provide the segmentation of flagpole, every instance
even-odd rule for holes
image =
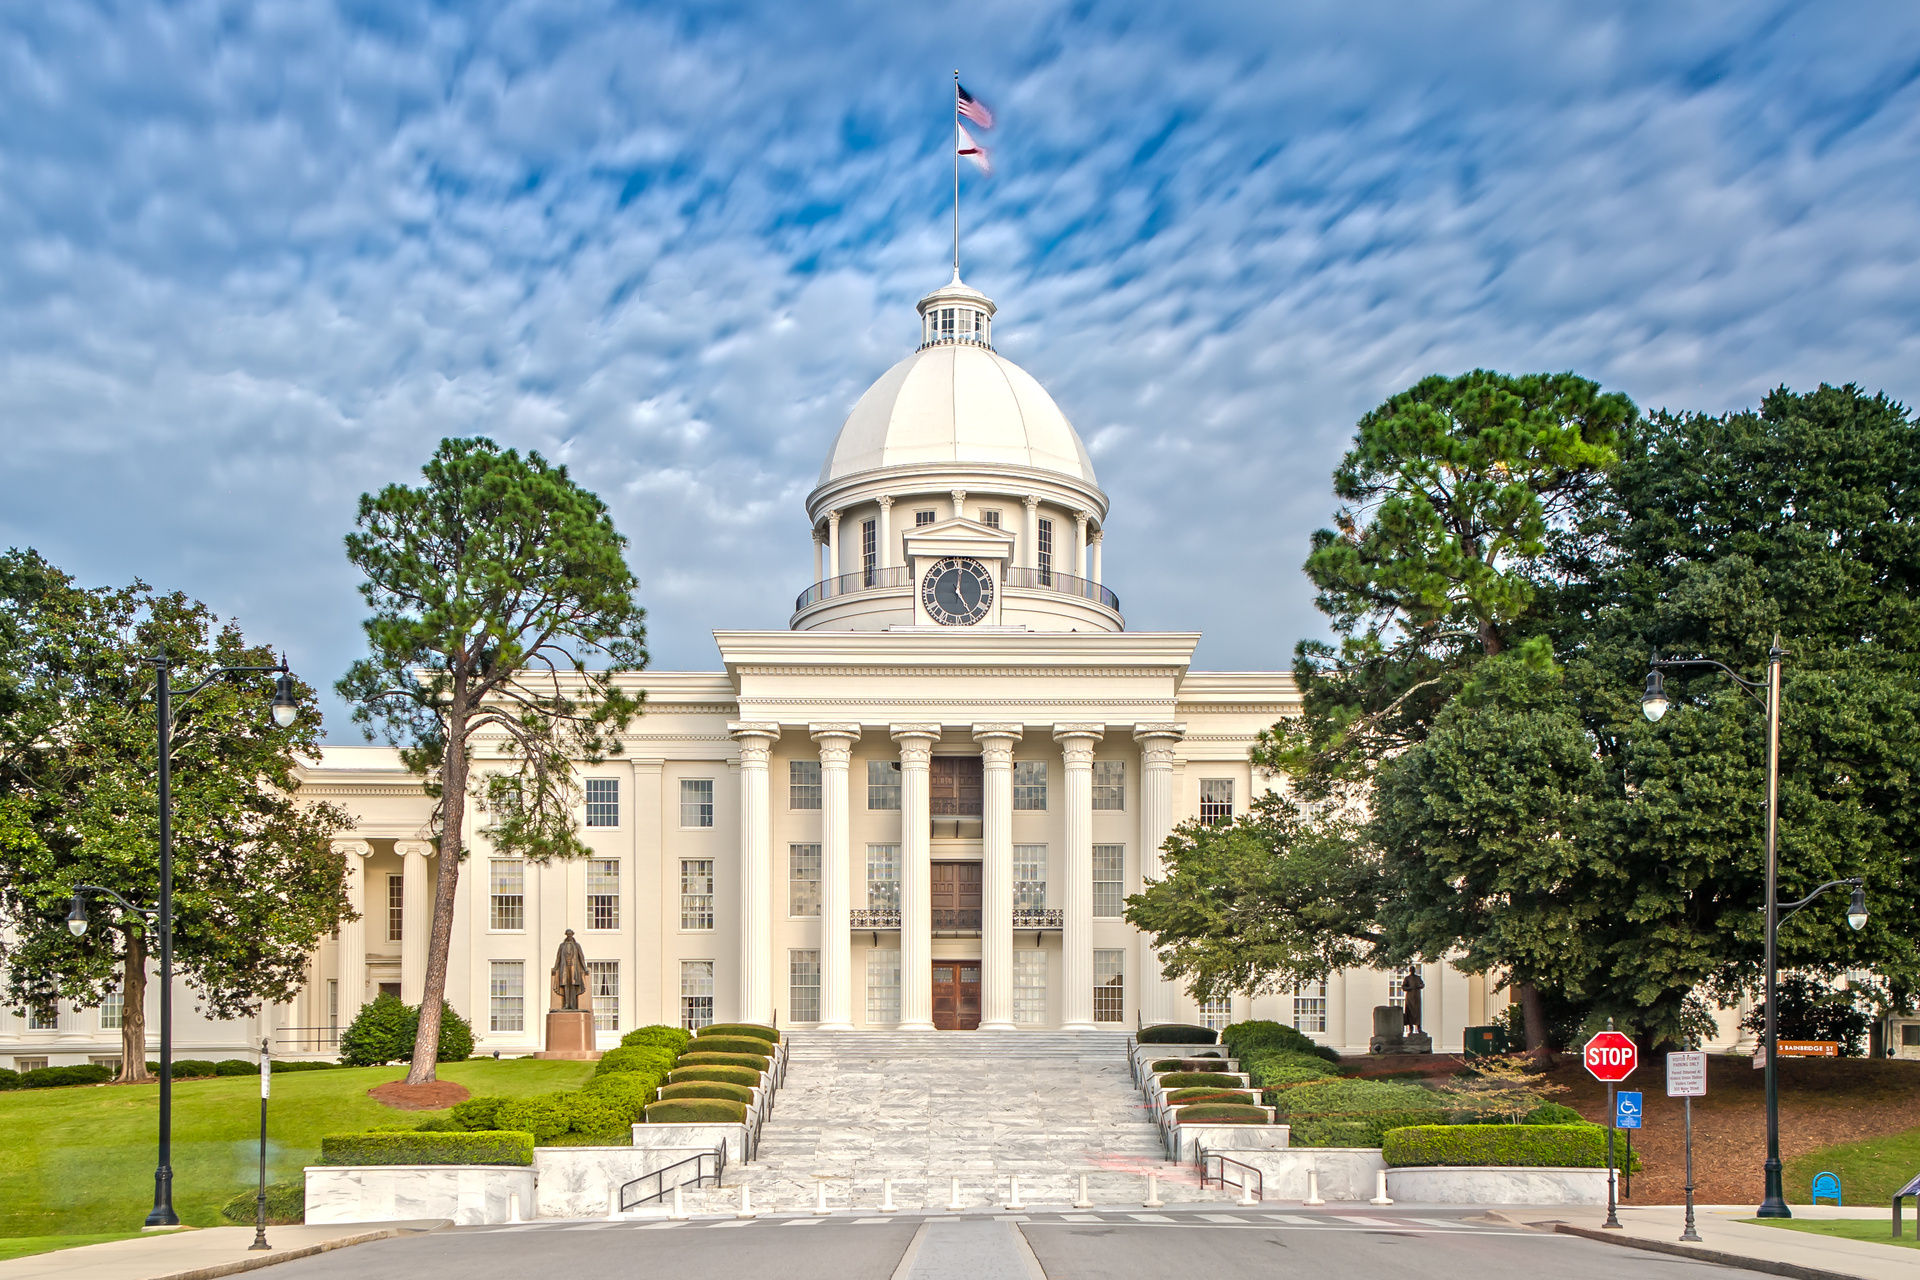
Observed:
[[[958,142],[960,125],[959,96],[960,88],[959,73],[957,68],[954,73],[954,94],[953,98],[954,110],[953,154],[954,182],[954,274],[956,281],[960,275],[959,230],[959,174],[958,165],[959,151]]]

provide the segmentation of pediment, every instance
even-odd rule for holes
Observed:
[[[1014,539],[1010,531],[965,518],[950,518],[930,525],[916,527],[906,534],[906,554],[911,557],[967,556],[982,559],[1012,559]]]

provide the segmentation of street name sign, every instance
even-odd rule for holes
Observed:
[[[1777,1044],[1781,1057],[1839,1057],[1840,1042],[1828,1041],[1794,1040],[1780,1039]]]
[[[1703,1051],[1670,1052],[1666,1059],[1666,1096],[1689,1098],[1706,1096],[1707,1068],[1707,1056]]]
[[[1585,1045],[1583,1059],[1587,1070],[1598,1079],[1607,1082],[1617,1082],[1626,1078],[1637,1068],[1637,1047],[1629,1036],[1615,1031],[1606,1031],[1595,1034]]]

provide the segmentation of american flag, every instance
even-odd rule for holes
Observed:
[[[984,175],[991,176],[993,172],[990,152],[984,148],[968,133],[964,127],[956,122],[956,148],[957,154],[970,160]]]
[[[983,128],[990,129],[994,126],[993,114],[987,106],[975,98],[962,86],[956,82],[958,113]]]

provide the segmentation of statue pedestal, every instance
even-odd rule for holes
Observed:
[[[545,1050],[532,1056],[539,1059],[576,1060],[586,1061],[596,1060],[602,1056],[595,1047],[595,1036],[592,1010],[561,1010],[557,1009],[548,1011],[546,1018]]]

